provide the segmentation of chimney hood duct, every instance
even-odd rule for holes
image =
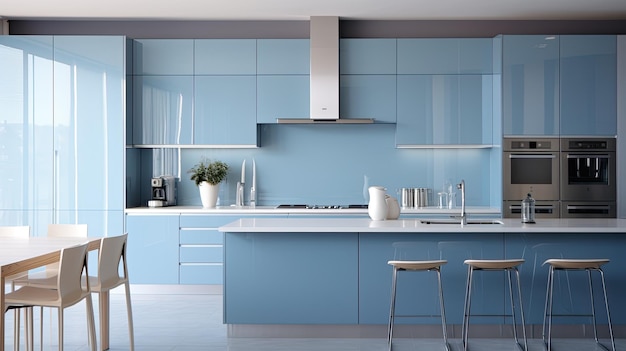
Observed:
[[[339,18],[335,16],[312,16],[310,20],[310,119],[279,118],[277,123],[306,124],[320,123],[337,124],[353,124],[374,123],[373,119],[361,118],[339,119]]]

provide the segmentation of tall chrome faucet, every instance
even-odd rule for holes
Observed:
[[[466,200],[465,193],[465,183],[463,179],[458,185],[457,183],[457,189],[461,189],[461,214],[460,218],[462,226],[467,224],[466,205],[465,198]]]

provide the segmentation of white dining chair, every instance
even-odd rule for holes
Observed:
[[[87,260],[87,243],[61,250],[56,288],[55,289],[33,286],[23,286],[16,290],[5,295],[5,303],[10,308],[33,306],[58,308],[58,343],[59,351],[63,351],[64,343],[64,309],[85,300],[88,325],[88,337],[91,350],[96,351],[96,341],[93,308],[90,289],[88,280],[83,284],[82,274],[88,275]]]
[[[30,226],[0,226],[0,237],[3,238],[28,239],[30,236]],[[14,313],[14,350],[19,351],[20,329],[20,310],[15,308]],[[9,283],[11,287],[10,291],[13,291],[15,285],[14,280],[19,279],[27,275],[27,271],[23,273],[19,273],[5,278],[5,283]],[[28,342],[29,338],[29,333],[27,328],[26,330],[26,349],[30,351],[30,346]]]
[[[98,272],[97,276],[89,276],[89,285],[92,292],[99,294],[99,309],[101,337],[101,343],[103,342],[102,333],[108,333],[108,324],[103,317],[107,311],[108,307],[102,294],[108,294],[113,289],[124,284],[126,299],[129,337],[130,345],[129,350],[134,351],[134,337],[132,311],[130,293],[126,255],[127,234],[117,236],[109,237],[105,237],[101,239],[98,260]],[[105,350],[105,345],[102,345],[101,349]],[[120,276],[120,267],[122,273]]]

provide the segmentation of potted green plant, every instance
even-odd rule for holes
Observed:
[[[198,186],[203,207],[206,208],[215,208],[219,191],[219,184],[226,178],[229,168],[227,164],[221,161],[210,161],[206,159],[203,159],[191,169],[189,171],[191,180],[195,181],[196,185]]]

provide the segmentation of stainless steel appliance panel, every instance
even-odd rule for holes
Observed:
[[[559,139],[528,139],[508,138],[504,140],[503,167],[503,200],[521,201],[530,193],[535,200],[559,200],[560,163],[559,158]]]
[[[567,201],[561,202],[561,218],[616,218],[616,202],[587,202]]]
[[[535,218],[559,218],[560,214],[560,206],[558,201],[535,201]],[[521,220],[522,203],[520,199],[520,201],[503,201],[503,218],[518,218]]]
[[[616,139],[578,138],[566,138],[561,140],[561,201],[600,201],[607,202],[616,201]]]

